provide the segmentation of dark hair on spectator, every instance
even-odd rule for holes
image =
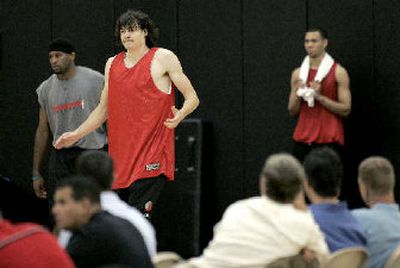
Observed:
[[[61,188],[69,187],[72,191],[72,198],[77,201],[82,201],[80,200],[86,199],[90,200],[93,204],[100,204],[100,188],[96,182],[92,178],[77,175],[73,175],[65,178],[57,183],[56,187],[56,191]]]
[[[99,185],[102,190],[109,190],[113,181],[113,161],[106,152],[102,151],[94,150],[89,150],[91,151],[86,151],[81,154],[78,158],[76,163],[76,167],[78,174],[84,176],[93,178]]]
[[[285,153],[275,154],[268,157],[266,161],[261,175],[264,176],[265,180],[266,195],[273,200],[282,203],[289,203],[293,202],[296,196],[300,191],[302,187],[302,182],[305,176],[304,171],[299,161],[295,158],[289,154]]]
[[[368,190],[378,195],[382,195],[387,194],[393,192],[395,184],[395,176],[394,169],[391,163],[388,159],[378,156],[374,156],[366,159],[360,163],[358,173],[358,178],[364,183]]]
[[[337,196],[340,192],[341,183],[342,177],[342,164],[339,156],[335,151],[328,147],[323,147],[312,150],[306,157],[304,161],[304,166],[307,177],[308,183],[314,190],[317,194],[323,197],[333,197]]]
[[[158,40],[159,34],[159,30],[154,23],[147,14],[141,11],[127,10],[125,13],[121,14],[116,23],[115,30],[115,35],[117,43],[121,46],[120,31],[123,28],[134,29],[137,27],[142,30],[147,31],[146,42],[147,47],[151,48],[156,46]]]
[[[328,39],[328,34],[326,30],[320,27],[311,27],[307,29],[306,33],[309,32],[319,32],[323,40],[324,39]]]

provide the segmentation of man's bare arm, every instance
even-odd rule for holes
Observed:
[[[291,90],[289,98],[288,109],[290,116],[296,116],[299,112],[301,100],[296,94],[298,88],[305,85],[299,80],[299,75],[300,69],[298,68],[293,71],[291,78]]]
[[[320,94],[317,94],[315,97],[318,102],[331,112],[343,117],[348,116],[351,110],[351,94],[349,86],[350,82],[349,76],[344,68],[339,65],[337,65],[335,74],[337,82],[338,88],[337,86],[338,94],[338,101],[331,100],[327,97]]]
[[[195,110],[198,106],[200,102],[196,92],[187,76],[184,73],[180,62],[176,55],[170,51],[164,49],[160,56],[160,62],[164,67],[171,80],[184,97],[184,101],[183,105],[179,110],[174,107],[172,109],[174,114],[174,118],[170,118],[166,120],[165,125],[169,128],[174,128],[187,116]]]
[[[48,124],[47,114],[44,109],[40,106],[39,115],[39,120],[35,136],[33,156],[33,166],[32,170],[33,186],[36,196],[40,198],[46,198],[46,192],[44,186],[44,180],[40,173],[40,169],[43,160],[47,153],[50,140],[50,132]]]

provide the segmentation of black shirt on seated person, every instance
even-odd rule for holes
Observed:
[[[153,267],[143,239],[138,230],[132,224],[125,220],[103,211],[93,215],[88,224],[84,225],[79,231],[74,232],[67,247],[67,250],[78,268],[89,267],[95,267],[107,265],[120,265],[124,267],[141,267],[139,268]]]

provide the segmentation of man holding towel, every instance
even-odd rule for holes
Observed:
[[[344,144],[344,134],[342,118],[347,116],[351,110],[351,95],[349,87],[349,77],[346,70],[339,64],[325,51],[328,44],[327,32],[319,28],[310,28],[305,35],[305,47],[307,54],[300,68],[295,69],[292,74],[291,81],[291,90],[288,107],[289,113],[292,117],[298,115],[298,122],[293,137],[295,143],[294,150],[294,154],[301,162],[311,149],[321,146],[329,146],[340,154],[341,148]]]

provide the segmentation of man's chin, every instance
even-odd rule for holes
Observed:
[[[66,225],[58,221],[55,221],[55,227],[59,230],[64,229],[68,229]]]

